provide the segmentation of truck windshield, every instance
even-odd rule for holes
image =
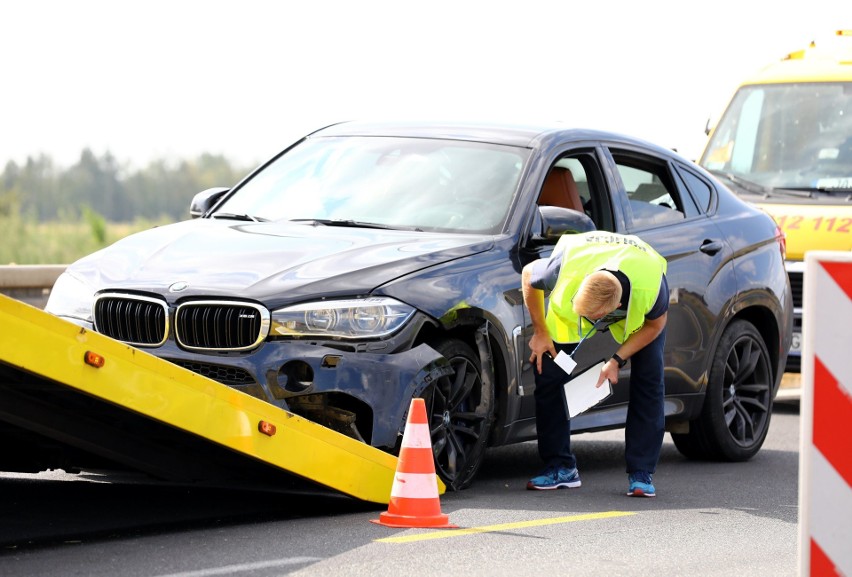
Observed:
[[[699,163],[708,170],[728,174],[770,188],[829,190],[849,190],[852,186],[852,83],[833,83],[800,83],[745,86],[738,91],[715,130]]]

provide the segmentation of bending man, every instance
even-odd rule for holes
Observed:
[[[562,387],[569,377],[553,360],[559,350],[571,353],[581,341],[600,331],[609,331],[619,347],[602,369],[598,381],[598,387],[608,378],[613,385],[618,382],[619,370],[631,360],[629,398],[625,434],[625,456],[630,496],[654,497],[656,493],[652,480],[660,454],[664,433],[664,398],[663,357],[669,293],[666,278],[666,259],[638,237],[602,231],[562,236],[550,258],[534,261],[525,267],[522,274],[523,298],[530,315],[534,333],[529,344],[531,351],[530,362],[536,366],[535,383],[536,421],[539,453],[545,465],[543,472],[528,482],[527,489],[575,488],[582,485],[570,443],[570,424],[562,395]],[[551,290],[546,312],[544,290]]]

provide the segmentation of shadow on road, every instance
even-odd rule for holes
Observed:
[[[70,542],[87,541],[262,522],[382,511],[387,507],[326,493],[293,494],[157,484],[137,478],[83,473],[58,480],[48,475],[0,475],[0,519],[0,553]],[[661,495],[653,501],[622,498],[626,487],[623,458],[623,431],[576,435],[573,442],[584,485],[564,498],[545,492],[524,490],[526,482],[541,466],[535,441],[490,450],[472,489],[441,496],[445,512],[463,508],[505,508],[555,511],[594,511],[637,508],[741,508],[754,513],[796,523],[798,453],[793,440],[766,445],[752,460],[743,463],[691,462],[680,455],[667,434],[655,482]],[[775,405],[775,419],[798,419],[798,403]],[[766,487],[755,502],[754,487]]]
[[[308,517],[318,517],[379,510],[382,506],[332,494],[314,493],[276,493],[130,482],[126,478],[95,475],[88,475],[84,472],[74,480],[45,480],[36,475],[24,475],[0,478],[0,491],[3,497],[0,507],[0,551],[18,550],[30,547],[169,531],[177,531]]]

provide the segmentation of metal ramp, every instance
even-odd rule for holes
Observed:
[[[290,491],[318,489],[341,493],[365,501],[388,504],[398,459],[387,453],[137,349],[65,321],[19,301],[0,295],[0,447],[0,470],[36,472],[47,469],[109,469],[114,466],[142,472],[165,481]],[[438,478],[439,491],[446,489]]]

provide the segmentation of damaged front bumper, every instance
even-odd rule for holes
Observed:
[[[366,350],[345,350],[325,344],[291,341],[270,341],[248,355],[220,357],[185,352],[170,343],[155,351],[156,355],[196,372],[377,447],[394,448],[404,428],[411,398],[419,396],[435,379],[453,373],[448,361],[428,345],[423,344],[396,353],[379,353]]]
[[[140,349],[171,362],[378,448],[395,449],[403,432],[411,399],[420,396],[433,381],[454,371],[447,360],[427,344],[412,345],[415,336],[427,321],[421,317],[389,340],[351,343],[332,341],[269,340],[247,353],[202,353],[183,350],[171,339],[159,347]],[[66,318],[92,331],[92,324]]]

